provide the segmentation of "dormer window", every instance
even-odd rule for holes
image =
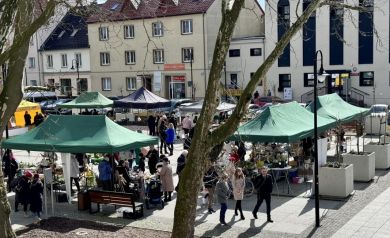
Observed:
[[[74,29],[70,36],[71,37],[73,37],[77,34],[78,30],[79,29]]]
[[[62,30],[60,34],[59,33],[58,38],[60,38],[64,35],[65,31],[66,30]]]

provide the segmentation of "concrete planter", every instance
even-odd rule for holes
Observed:
[[[348,164],[353,164],[353,169],[354,181],[360,181],[367,182],[373,179],[375,175],[375,152],[370,152],[372,153],[358,154],[343,154],[343,163]]]
[[[354,181],[354,166],[355,165],[351,164],[344,168],[319,167],[319,194],[324,196],[339,197],[345,198],[349,196],[353,192],[354,188],[353,179]]]
[[[390,144],[382,144],[378,145],[377,143],[370,143],[364,146],[364,151],[369,152],[375,152],[375,168],[378,169],[388,169],[390,166]]]
[[[384,142],[389,143],[390,143],[390,136],[386,136],[386,137],[383,135],[381,135],[380,138],[380,143],[383,144]]]

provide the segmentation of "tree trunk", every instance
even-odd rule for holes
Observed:
[[[247,105],[255,88],[259,81],[263,79],[272,65],[281,54],[283,50],[293,36],[301,29],[303,25],[314,11],[319,7],[321,0],[314,0],[285,34],[264,62],[259,68],[245,89],[232,115],[225,124],[221,126],[213,132],[209,132],[210,123],[219,103],[218,97],[221,72],[230,43],[235,24],[244,1],[239,1],[235,0],[231,10],[226,10],[226,2],[222,0],[222,19],[217,39],[206,93],[200,117],[197,123],[195,133],[186,162],[185,168],[182,172],[180,179],[180,184],[174,216],[174,224],[172,234],[172,238],[190,237],[194,237],[197,199],[198,193],[203,176],[205,167],[209,158],[209,154],[213,146],[223,141],[237,129],[238,125],[246,110]]]
[[[14,10],[16,13],[14,21],[14,35],[12,42],[17,42],[18,47],[12,46],[4,51],[9,53],[9,49],[13,49],[7,60],[9,62],[8,75],[6,75],[3,89],[0,95],[0,135],[2,136],[4,130],[10,118],[16,110],[23,96],[21,88],[23,76],[23,71],[29,47],[29,41],[31,36],[34,32],[31,28],[33,24],[39,24],[43,25],[50,17],[54,11],[53,5],[48,5],[47,11],[43,12],[48,15],[46,15],[33,22],[33,8],[32,1],[18,1],[17,6]],[[17,237],[16,236],[12,229],[10,218],[11,208],[7,198],[7,189],[5,185],[2,170],[0,170],[0,237],[9,238]],[[31,34],[26,34],[27,31]],[[4,54],[0,55],[4,57]]]

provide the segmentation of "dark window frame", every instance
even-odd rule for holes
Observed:
[[[278,75],[279,79],[278,81],[279,83],[278,90],[279,92],[283,92],[284,90],[284,88],[290,88],[291,86],[291,74],[280,74]],[[288,80],[287,80],[282,77],[287,76]],[[288,85],[284,85],[287,81],[288,83]]]
[[[229,55],[230,59],[232,57],[240,57],[240,49],[230,49],[229,51]],[[238,55],[237,53],[238,51]]]

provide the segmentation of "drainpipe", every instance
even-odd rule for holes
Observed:
[[[207,56],[206,47],[206,39],[205,22],[205,14],[204,12],[202,16],[203,22],[203,36],[204,58],[204,64],[203,68],[204,76],[204,95],[206,95],[207,85],[207,73],[206,66],[207,66],[206,62],[208,58]]]

